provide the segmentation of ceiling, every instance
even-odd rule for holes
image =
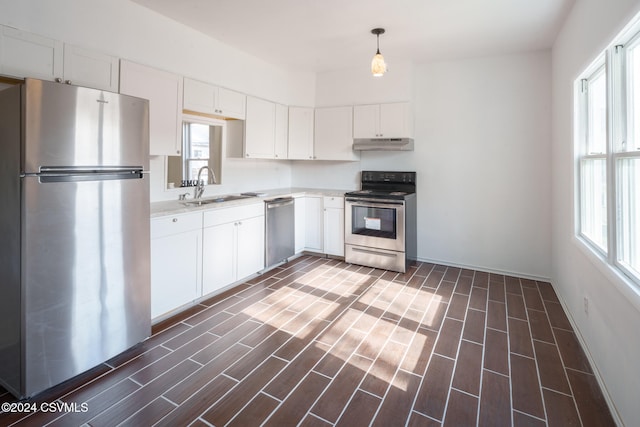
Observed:
[[[210,36],[228,45],[279,66],[304,71],[321,72],[368,65],[376,49],[376,38],[370,31],[377,27],[385,27],[386,33],[380,37],[380,49],[391,69],[394,63],[421,63],[430,61],[520,52],[550,48],[574,0],[303,0],[180,0],[131,0]]]

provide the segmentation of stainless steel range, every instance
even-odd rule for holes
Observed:
[[[404,273],[417,256],[416,220],[416,172],[407,172],[361,171],[361,190],[345,193],[345,262],[385,269]]]

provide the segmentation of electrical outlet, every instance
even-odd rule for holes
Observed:
[[[589,299],[585,296],[583,300],[584,306],[584,311],[586,316],[588,317],[589,313]]]

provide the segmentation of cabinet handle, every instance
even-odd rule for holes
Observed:
[[[65,83],[69,85],[73,84],[72,83],[71,80],[66,80]]]
[[[55,78],[54,81],[58,83],[61,83],[62,81],[62,79],[58,77],[59,78]]]
[[[239,220],[238,225],[241,226],[242,224],[241,220],[240,222]]]
[[[172,221],[173,222],[175,223],[178,222],[178,218],[173,218]]]

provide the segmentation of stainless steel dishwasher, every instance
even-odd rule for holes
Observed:
[[[294,234],[295,230],[294,221],[294,198],[290,197],[282,197],[265,201],[266,240],[265,249],[265,267],[270,267],[294,255]]]

